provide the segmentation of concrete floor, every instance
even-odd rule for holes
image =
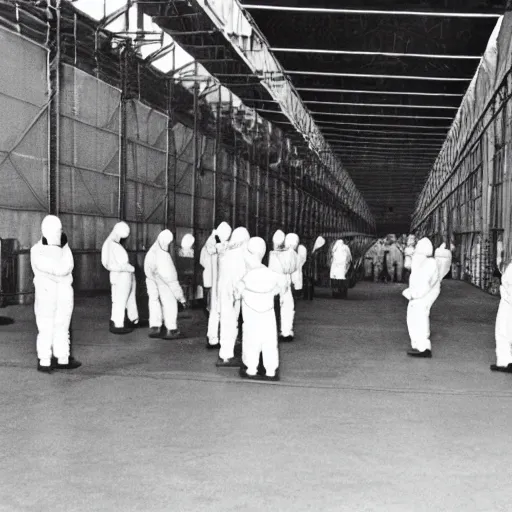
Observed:
[[[281,346],[281,383],[258,383],[239,380],[236,369],[216,369],[217,354],[204,350],[205,317],[198,310],[181,314],[181,328],[193,337],[175,342],[148,339],[144,328],[124,337],[108,334],[109,298],[78,299],[74,317],[74,354],[85,366],[73,372],[45,375],[35,371],[35,326],[31,307],[14,307],[0,311],[17,319],[15,325],[3,327],[0,345],[0,430],[1,434],[0,511],[173,511],[328,511],[481,512],[509,511],[512,503],[511,469],[512,451],[512,375],[491,373],[488,365],[494,361],[494,323],[498,300],[464,283],[447,281],[432,313],[433,360],[407,359],[408,339],[405,322],[406,301],[401,296],[402,285],[359,283],[346,301],[332,300],[324,289],[322,298],[297,304],[296,343]]]

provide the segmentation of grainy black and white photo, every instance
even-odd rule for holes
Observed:
[[[509,512],[512,508],[512,103],[512,0],[0,0],[0,388],[0,512]]]

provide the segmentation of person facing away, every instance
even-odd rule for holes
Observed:
[[[270,252],[268,269],[285,276],[287,282],[287,286],[283,294],[280,298],[280,309],[279,313],[280,327],[280,340],[286,342],[292,342],[294,339],[294,332],[293,327],[295,314],[293,295],[291,287],[291,280],[293,273],[297,270],[298,262],[298,256],[294,247],[298,246],[298,235],[291,233],[285,236],[281,230],[277,230],[273,237],[274,250]]]
[[[272,271],[262,264],[262,260],[266,251],[266,243],[259,237],[252,237],[249,242],[244,254],[245,261],[248,272],[235,286],[235,297],[242,300],[243,328],[242,361],[244,366],[240,370],[240,375],[245,378],[271,380],[279,380],[278,370],[279,366],[278,340],[277,325],[274,310],[274,297],[278,295],[283,298],[289,283],[285,276]],[[265,376],[258,376],[258,366],[260,359],[261,354],[265,371]]]

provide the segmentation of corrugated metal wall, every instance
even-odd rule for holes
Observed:
[[[421,194],[413,220],[413,230],[420,235],[430,236],[437,244],[449,240],[455,246],[453,276],[465,280],[492,293],[497,293],[498,260],[502,255],[502,263],[506,264],[512,260],[512,175],[511,171],[512,117],[512,13],[507,13],[502,22],[499,32],[490,44],[475,78],[470,86],[443,148]]]
[[[247,134],[230,129],[216,140],[214,134],[194,130],[194,116],[175,115],[171,120],[165,112],[147,105],[139,90],[139,97],[124,98],[121,90],[74,66],[61,62],[59,97],[59,164],[57,174],[59,213],[75,256],[75,289],[79,291],[109,290],[108,278],[100,262],[100,246],[121,215],[133,229],[127,245],[135,261],[142,268],[144,254],[166,224],[174,231],[178,243],[185,233],[193,232],[196,238],[196,249],[200,249],[214,225],[224,220],[235,226],[243,225],[270,242],[274,229],[297,230],[306,244],[330,226],[354,231],[362,220],[326,200],[321,203],[318,181],[322,169],[290,166],[280,132],[260,119],[254,129],[259,131],[259,146],[249,144]],[[4,124],[0,133],[0,169],[2,173],[2,186],[0,190],[0,238],[16,238],[20,244],[18,286],[21,300],[29,301],[33,289],[28,250],[40,238],[40,221],[50,210],[49,141],[49,120],[48,53],[45,48],[7,29],[0,28],[0,38],[5,56],[0,63],[0,114]],[[200,269],[196,266],[196,284],[200,283]],[[282,157],[283,165],[271,165]],[[231,122],[229,113],[221,123]],[[266,159],[267,168],[260,167]]]

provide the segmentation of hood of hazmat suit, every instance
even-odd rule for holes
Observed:
[[[450,250],[446,248],[446,244],[444,243],[435,251],[434,255],[438,268],[440,281],[442,281],[449,272],[451,268],[452,260],[452,254]]]
[[[233,232],[224,253],[222,253],[219,259],[218,294],[226,293],[233,294],[235,283],[238,283],[247,272],[244,254],[250,236],[246,228],[242,227],[238,227]]]
[[[232,233],[232,228],[226,222],[222,222],[217,228],[215,232],[215,233],[218,237],[220,240],[220,242],[227,242],[229,239]]]
[[[73,282],[72,273],[74,266],[74,261],[72,253],[67,243],[61,248],[62,236],[62,225],[60,219],[52,214],[44,218],[41,225],[42,239],[33,246],[30,251],[31,259],[31,264],[34,275],[34,283],[43,285],[45,280],[48,280],[55,283],[65,283],[70,284]]]
[[[428,238],[423,238],[417,244],[414,256],[412,258],[411,274],[409,282],[409,288],[403,292],[404,296],[409,296],[410,299],[424,299],[430,295],[435,296],[434,301],[439,293],[439,283],[440,283],[438,266],[435,260],[432,256],[433,252],[433,248],[432,244]]]
[[[275,250],[282,249],[284,245],[286,237],[285,233],[281,230],[277,230],[274,234],[272,239],[273,245],[273,249]]]
[[[245,251],[245,258],[248,271],[246,275],[237,283],[236,290],[236,296],[242,297],[245,306],[249,307],[249,312],[264,313],[272,310],[274,305],[274,296],[282,292],[286,289],[286,281],[284,276],[271,271],[261,263],[266,251],[266,245],[263,239],[259,237],[253,237],[250,240]],[[262,325],[258,327],[266,327]]]
[[[290,233],[286,235],[284,244],[286,249],[290,249],[297,250],[300,240],[298,235],[294,233]]]
[[[292,274],[298,269],[298,256],[296,251],[293,247],[284,247],[286,237],[282,231],[279,230],[274,234],[273,241],[274,250],[269,253],[269,259],[268,268],[276,273],[288,275],[290,279]],[[288,239],[289,243],[294,243],[296,241],[293,236]],[[294,236],[298,239],[297,235]]]
[[[303,245],[299,245],[297,249],[297,270],[292,275],[292,282],[296,291],[303,289],[303,268],[307,260],[307,248]]]
[[[319,250],[320,249],[325,245],[326,241],[322,236],[319,236],[315,241],[312,251],[312,254]]]
[[[351,259],[351,253],[349,247],[345,244],[343,240],[337,240],[334,245],[332,249],[332,260],[330,272],[330,278],[334,280],[346,280],[346,273],[350,267]]]
[[[53,246],[60,246],[62,237],[62,225],[60,220],[57,216],[49,215],[42,220],[41,229],[42,235],[45,239],[48,245]]]
[[[195,237],[191,234],[188,233],[183,236],[180,248],[178,252],[178,256],[182,258],[194,258],[194,251],[193,246],[195,242]]]
[[[130,233],[130,227],[124,222],[119,222],[114,227],[102,246],[101,259],[104,268],[110,272],[128,272],[133,273],[135,269],[129,262],[128,254],[125,248],[120,243],[121,240],[128,237]]]
[[[144,269],[147,279],[150,279],[158,283],[169,287],[176,300],[181,302],[185,301],[183,292],[179,283],[177,271],[169,251],[169,247],[173,239],[173,234],[168,230],[164,230],[158,235],[157,239],[147,253],[144,262]]]

